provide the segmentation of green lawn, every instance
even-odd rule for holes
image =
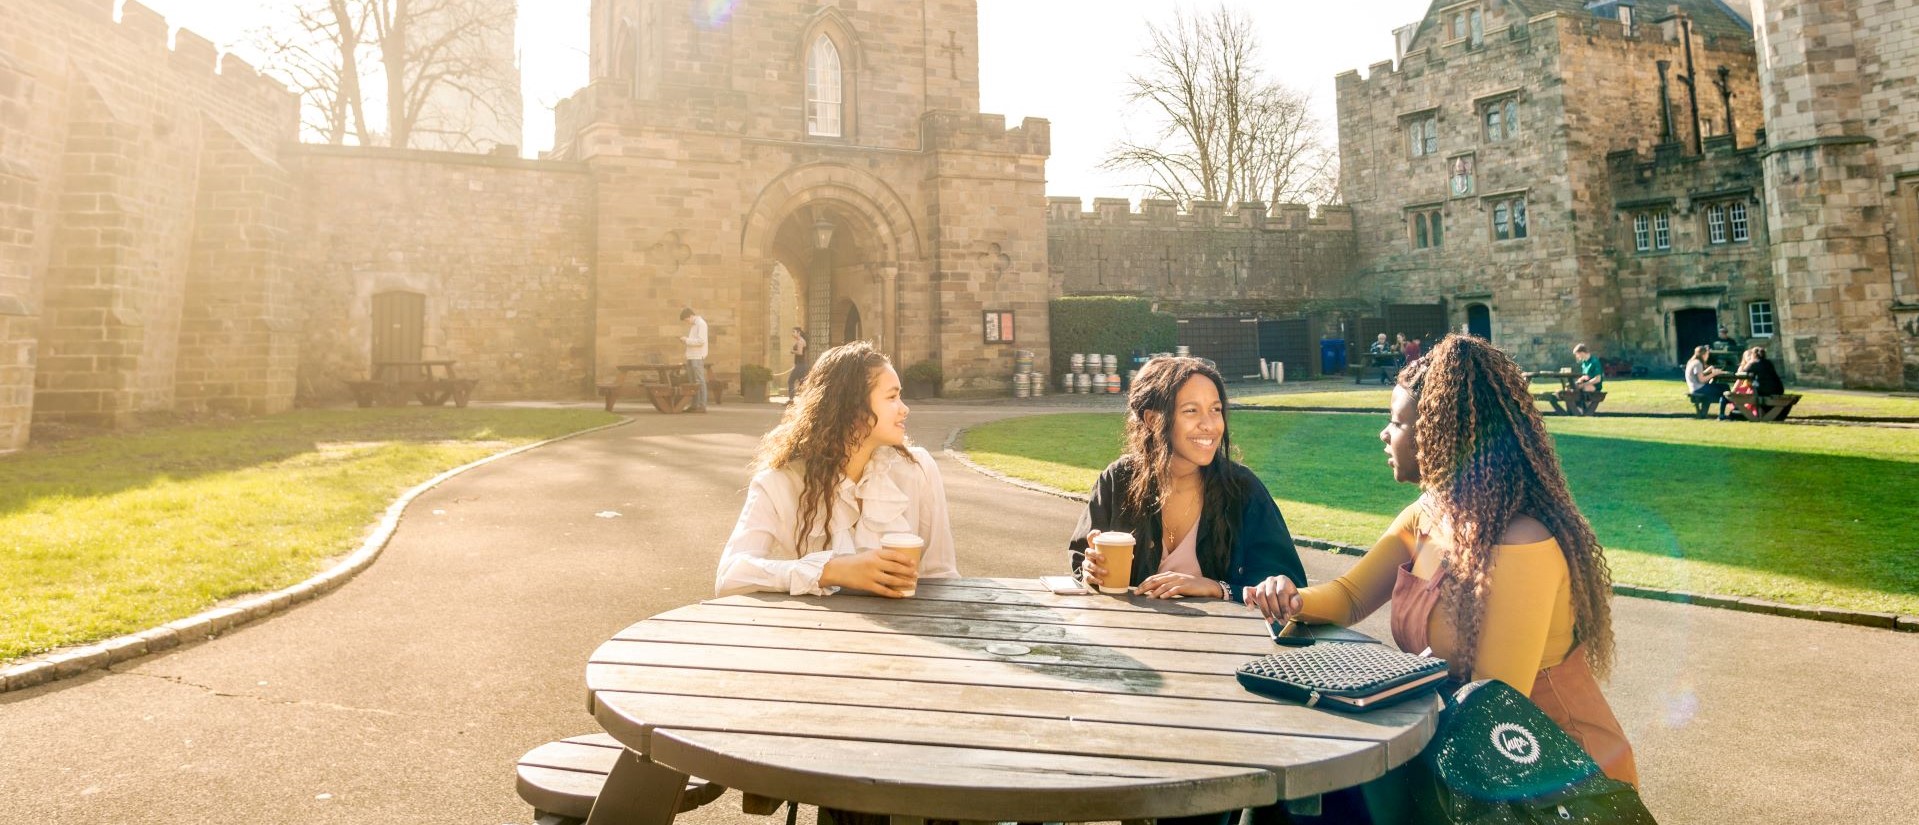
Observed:
[[[1374,410],[1384,412],[1389,402],[1390,388],[1371,382],[1357,386],[1346,380],[1333,389],[1321,381],[1303,385],[1300,391],[1254,392],[1251,387],[1234,391],[1231,396],[1235,403],[1275,407]],[[1890,396],[1886,394],[1795,388],[1788,390],[1803,396],[1792,412],[1793,417],[1814,416],[1901,418],[1919,421],[1919,397]],[[1675,379],[1641,379],[1609,379],[1604,386],[1608,397],[1601,407],[1601,413],[1692,414],[1684,396],[1685,382]]]
[[[1919,430],[1836,426],[1779,426],[1684,419],[1578,418],[1548,418],[1576,498],[1606,547],[1618,582],[1700,592],[1758,597],[1781,602],[1919,614],[1919,560],[1910,520],[1919,510]],[[1393,484],[1377,435],[1384,416],[1247,411],[1233,415],[1234,439],[1244,458],[1269,486],[1293,530],[1301,535],[1368,545],[1416,495],[1413,487]],[[1004,420],[969,430],[962,445],[976,461],[1009,474],[1073,491],[1089,490],[1098,473],[1120,451],[1120,417],[1110,414],[1062,414]]]
[[[407,409],[296,412],[228,424],[175,427],[41,445],[0,459],[0,617],[0,661],[60,646],[136,631],[200,611],[224,598],[297,584],[358,545],[367,529],[401,492],[445,470],[505,449],[617,420],[597,410]]]

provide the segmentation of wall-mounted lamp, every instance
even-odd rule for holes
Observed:
[[[816,249],[824,251],[830,248],[832,242],[835,226],[821,214],[813,226],[814,239]]]

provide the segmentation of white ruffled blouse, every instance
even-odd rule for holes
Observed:
[[[893,449],[876,450],[859,482],[841,476],[832,499],[830,519],[816,521],[804,543],[796,547],[795,534],[799,520],[799,496],[804,482],[796,467],[760,471],[751,481],[743,509],[719,561],[715,589],[718,596],[765,591],[785,592],[795,595],[822,595],[832,591],[820,588],[819,579],[829,558],[878,548],[881,535],[890,532],[914,532],[927,542],[920,566],[920,578],[958,578],[954,543],[940,473],[932,456],[924,448],[912,447],[910,461]]]

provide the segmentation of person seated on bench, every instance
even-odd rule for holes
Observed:
[[[909,442],[904,425],[910,409],[901,398],[901,380],[887,358],[865,341],[857,341],[828,350],[817,359],[782,422],[762,438],[745,503],[719,562],[715,583],[716,596],[756,592],[823,595],[849,588],[892,598],[902,598],[918,578],[957,578],[955,547],[940,472],[929,452]],[[917,570],[905,552],[880,548],[881,536],[890,533],[913,533],[926,543]]]
[[[1379,333],[1377,339],[1370,347],[1368,353],[1371,366],[1379,371],[1380,383],[1385,383],[1396,368],[1400,350],[1388,340],[1386,333]]]
[[[1775,366],[1768,357],[1764,346],[1755,346],[1745,352],[1738,371],[1751,376],[1747,390],[1753,395],[1755,403],[1742,405],[1747,418],[1757,421],[1763,417],[1765,411],[1764,400],[1784,394],[1783,381]]]
[[[1579,377],[1573,381],[1572,387],[1586,393],[1597,393],[1603,391],[1604,371],[1602,363],[1592,353],[1585,343],[1578,343],[1573,348]]]
[[[1687,362],[1684,373],[1689,395],[1693,402],[1703,408],[1717,400],[1720,406],[1718,420],[1727,420],[1727,387],[1713,380],[1724,372],[1709,364],[1711,353],[1710,347],[1702,345],[1696,347],[1692,357]]]

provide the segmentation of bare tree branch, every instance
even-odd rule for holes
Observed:
[[[1128,104],[1145,110],[1157,125],[1153,138],[1145,142],[1120,141],[1109,152],[1101,168],[1141,173],[1140,188],[1153,196],[1175,199],[1188,208],[1193,200],[1218,200],[1230,206],[1242,200],[1266,199],[1270,202],[1330,203],[1335,197],[1336,155],[1311,112],[1307,95],[1262,76],[1258,43],[1249,19],[1223,5],[1208,14],[1191,17],[1177,10],[1169,24],[1148,24],[1149,45],[1141,56],[1147,67],[1129,77]]]
[[[498,58],[498,43],[511,43],[515,6],[511,0],[292,0],[285,20],[254,33],[250,40],[268,59],[266,67],[290,81],[303,100],[303,127],[309,138],[337,144],[351,138],[365,146],[379,139],[375,129],[383,126],[388,146],[414,146],[414,134],[440,137],[433,143],[478,151],[490,148],[471,134],[478,118],[517,121],[517,67]]]

